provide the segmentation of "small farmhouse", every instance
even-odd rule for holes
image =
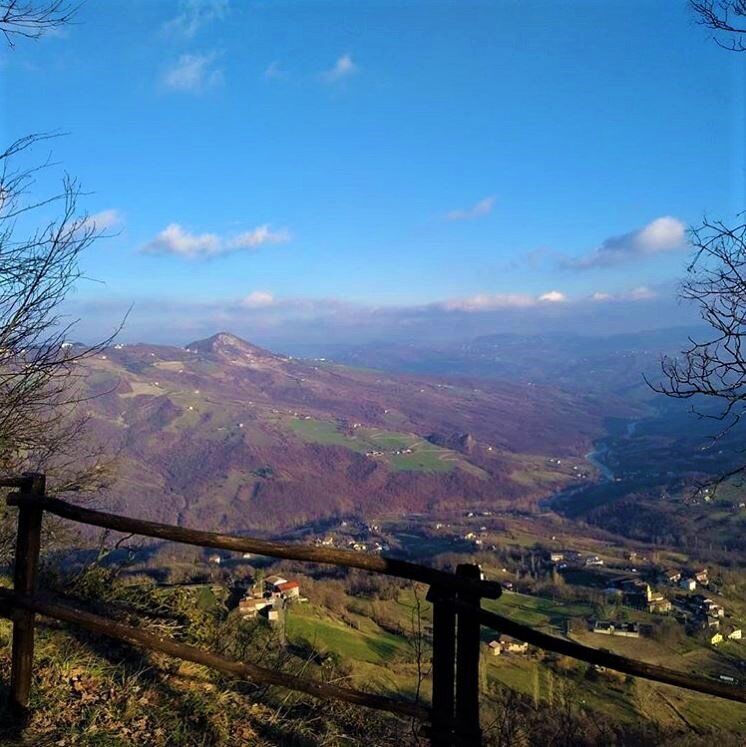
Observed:
[[[300,594],[300,584],[296,581],[286,581],[283,583],[276,584],[275,587],[279,592],[282,598],[287,599],[298,598]]]
[[[285,578],[277,575],[273,575],[267,577],[264,581],[264,597],[276,598],[286,600],[296,599],[300,597],[300,585],[298,581],[285,579]]]
[[[692,573],[692,577],[699,583],[705,585],[709,583],[709,573],[707,568],[701,568],[696,570]]]
[[[529,648],[528,643],[519,640],[507,635],[501,635],[498,640],[503,653],[519,654],[522,655],[527,653]]]

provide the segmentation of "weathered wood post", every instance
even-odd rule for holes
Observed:
[[[432,673],[432,720],[430,726],[430,742],[433,747],[452,747],[454,743],[453,729],[455,714],[455,693],[456,615],[453,603],[453,593],[431,586],[426,597],[433,604],[433,650]]]
[[[458,591],[457,600],[464,605],[458,607],[457,624],[456,693],[456,728],[457,744],[472,747],[479,747],[482,743],[480,723],[479,690],[480,632],[479,610],[480,606],[480,596],[474,592]],[[482,578],[481,566],[470,564],[460,564],[457,568],[457,575],[478,580]]]
[[[41,538],[42,504],[45,492],[45,475],[37,473],[27,473],[15,483],[20,489],[19,494],[7,502],[17,504],[19,509],[14,574],[14,592],[18,595],[31,595],[35,592]],[[25,715],[28,704],[32,675],[34,643],[34,613],[17,609],[13,624],[11,682],[10,693],[10,707],[20,715]]]

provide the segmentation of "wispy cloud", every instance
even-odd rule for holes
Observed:
[[[163,25],[163,31],[168,34],[186,39],[192,39],[201,28],[215,21],[222,20],[227,14],[229,10],[228,0],[182,0],[179,4],[179,13]]]
[[[524,308],[535,304],[535,298],[525,294],[477,294],[472,296],[461,298],[449,299],[435,305],[449,311],[485,311],[506,308]]]
[[[215,53],[199,54],[182,54],[176,62],[165,71],[162,77],[162,82],[165,87],[174,91],[198,93],[221,85],[224,80],[223,71],[215,65],[217,56]]]
[[[285,229],[272,230],[268,224],[228,237],[221,236],[215,233],[192,233],[186,230],[178,223],[171,223],[151,240],[141,247],[141,252],[152,254],[168,254],[190,259],[203,259],[212,258],[243,250],[255,250],[263,245],[284,243],[290,240],[290,233]]]
[[[123,218],[119,210],[113,209],[107,209],[88,216],[82,226],[87,229],[91,229],[95,231],[103,231],[120,226],[123,222]]]
[[[281,79],[287,77],[287,72],[281,67],[279,62],[273,61],[266,67],[263,74],[264,78],[270,80],[274,80]]]
[[[640,300],[649,300],[657,297],[658,294],[652,289],[646,286],[640,286],[621,295],[624,300],[631,300],[635,301]]]
[[[591,301],[598,302],[636,301],[645,301],[654,299],[659,297],[659,293],[647,286],[638,286],[638,287],[616,293],[612,293],[600,291],[594,292],[590,297]]]
[[[351,76],[357,73],[359,69],[353,60],[350,54],[344,54],[337,59],[333,67],[321,74],[322,80],[328,83],[334,83]]]
[[[612,266],[686,248],[684,223],[670,216],[665,216],[656,219],[642,228],[621,235],[608,238],[598,247],[591,252],[583,256],[562,261],[561,266],[579,270]]]
[[[231,250],[255,248],[268,243],[275,244],[288,242],[291,238],[288,230],[283,228],[275,230],[271,229],[268,224],[264,224],[251,230],[243,232],[233,237],[226,242],[225,247]]]
[[[469,208],[465,209],[459,209],[450,211],[446,215],[447,220],[453,221],[472,220],[489,214],[493,209],[495,202],[495,196],[487,196],[479,201]]]
[[[508,294],[477,294],[469,297],[450,299],[434,304],[434,306],[448,311],[479,312],[494,311],[504,309],[525,309],[542,303],[561,303],[569,300],[565,294],[557,290],[553,290],[537,296],[516,293]]]

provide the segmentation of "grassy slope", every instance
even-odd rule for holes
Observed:
[[[738,704],[686,692],[680,689],[619,676],[613,673],[594,675],[583,663],[564,661],[559,672],[533,656],[490,656],[485,645],[482,660],[486,681],[500,683],[539,700],[555,701],[562,687],[571,684],[574,694],[586,708],[624,722],[639,720],[641,709],[647,718],[678,727],[686,724],[698,730],[720,728],[746,734],[746,710]],[[414,691],[416,683],[416,669],[394,661],[412,652],[404,638],[384,631],[370,621],[360,630],[356,630],[321,608],[310,605],[295,608],[288,617],[288,638],[292,640],[309,642],[324,653],[334,652],[351,665],[354,679],[361,684],[375,682],[377,687],[393,692],[404,693]],[[499,601],[483,601],[484,606],[560,636],[566,619],[592,615],[590,604],[576,602],[568,604],[533,596],[506,593]],[[603,647],[628,656],[671,665],[671,652],[653,640],[613,639],[602,641]],[[374,603],[385,608],[387,619],[407,630],[411,629],[414,595],[405,589],[396,601]],[[599,646],[598,636],[588,633],[576,637],[588,645]],[[431,608],[424,603],[421,614],[425,623],[431,619]],[[364,612],[372,603],[356,599],[355,609]],[[483,629],[483,642],[491,640],[496,634]],[[423,691],[429,692],[429,681],[425,681]]]
[[[311,418],[298,419],[294,418],[287,422],[293,432],[307,442],[329,445],[342,446],[359,453],[378,451],[383,452],[382,459],[395,471],[449,472],[457,465],[479,475],[484,473],[455,452],[435,445],[413,434],[370,428],[356,428],[351,436],[341,432],[334,423]],[[396,454],[396,452],[411,448],[412,453],[408,454]]]
[[[321,653],[333,652],[347,659],[384,666],[396,657],[406,655],[408,647],[404,638],[384,631],[371,620],[361,617],[356,621],[360,627],[356,629],[335,618],[322,608],[310,605],[297,605],[287,614],[286,631],[289,639],[297,642],[304,641]]]

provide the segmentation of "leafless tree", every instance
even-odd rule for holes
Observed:
[[[102,234],[91,217],[78,211],[79,185],[68,176],[62,177],[61,187],[50,195],[34,197],[37,176],[51,166],[47,158],[40,166],[26,164],[35,146],[46,144],[48,136],[32,135],[18,140],[0,154],[0,472],[7,474],[28,470],[42,470],[52,475],[57,491],[99,487],[108,470],[103,469],[102,455],[85,441],[85,416],[79,414],[79,405],[85,400],[82,361],[110,341],[91,346],[73,345],[70,340],[76,320],[63,314],[62,305],[80,275],[78,256]],[[9,541],[8,532],[0,532],[0,553],[2,557],[3,536]]]
[[[700,417],[717,421],[718,426],[713,435],[713,441],[717,442],[734,429],[738,428],[746,415],[746,223],[729,226],[720,221],[706,221],[698,228],[690,229],[689,233],[694,255],[681,286],[680,297],[698,306],[701,319],[711,328],[711,333],[698,340],[690,337],[688,346],[677,357],[665,357],[662,362],[663,381],[650,387],[672,398],[693,400],[692,411]],[[744,471],[745,464],[737,463],[707,482],[715,487]]]
[[[529,740],[531,706],[528,703],[526,697],[511,689],[503,686],[493,686],[491,696],[497,707],[496,717],[486,725],[484,731],[486,744],[492,747],[527,747]]]
[[[64,491],[98,486],[105,474],[98,451],[84,444],[85,417],[79,416],[79,406],[84,398],[82,361],[111,340],[92,346],[73,345],[70,341],[76,320],[63,314],[63,304],[81,274],[78,261],[81,253],[102,234],[93,219],[79,209],[80,184],[63,174],[57,187],[47,187],[47,177],[53,176],[54,165],[49,156],[40,157],[37,151],[48,146],[55,135],[29,135],[16,141],[0,152],[0,473],[15,473],[25,470],[42,470],[52,473],[56,489]],[[70,20],[70,5],[57,0],[38,3],[0,0],[0,29],[11,47],[14,35],[34,39]],[[9,522],[0,519],[0,562],[11,541]]]
[[[673,398],[693,400],[693,411],[702,417],[720,421],[720,426],[714,436],[717,441],[742,422],[746,410],[746,224],[739,217],[733,226],[717,220],[705,220],[701,226],[690,229],[689,236],[693,257],[681,286],[680,297],[698,307],[700,316],[711,330],[710,334],[699,340],[690,337],[688,346],[677,357],[665,357],[662,363],[663,382],[651,387]],[[690,5],[699,23],[716,32],[715,41],[725,49],[738,52],[746,51],[746,0],[690,0]],[[715,484],[742,472],[745,467],[739,465],[714,479]]]
[[[419,703],[421,699],[423,681],[432,673],[432,659],[429,667],[425,667],[426,644],[423,627],[422,602],[417,585],[413,582],[411,586],[414,598],[414,604],[411,611],[410,628],[410,634],[407,638],[408,645],[411,649],[416,666],[417,676],[415,690],[415,702]],[[422,743],[420,739],[421,727],[413,718],[410,723],[410,728],[413,744],[418,745]]]
[[[690,5],[699,24],[715,32],[713,36],[716,43],[726,49],[739,52],[746,51],[746,0],[690,0]]]
[[[680,356],[664,358],[662,368],[666,382],[654,388],[672,397],[683,399],[713,400],[719,405],[715,412],[694,406],[701,416],[723,420],[723,432],[738,424],[746,413],[746,223],[730,227],[719,221],[706,221],[701,227],[689,230],[690,242],[694,250],[694,256],[681,287],[680,297],[697,305],[702,318],[712,330],[712,334],[699,341],[690,338],[689,345]]]
[[[19,38],[36,39],[69,23],[76,9],[66,0],[44,0],[40,2],[32,0],[0,0],[0,30],[10,46],[14,46],[15,39]]]

